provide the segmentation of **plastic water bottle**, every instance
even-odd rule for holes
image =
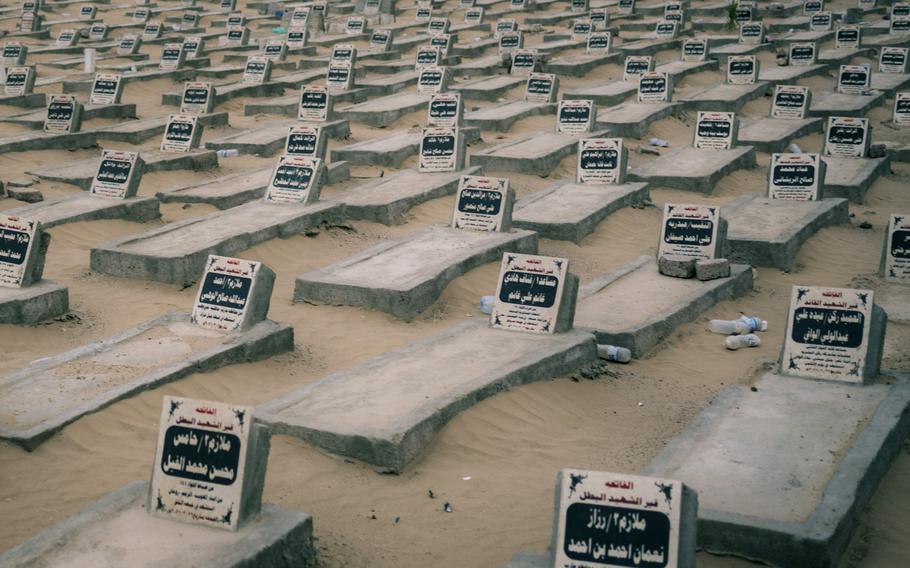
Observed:
[[[768,322],[757,317],[751,317],[743,315],[738,320],[745,322],[749,327],[749,332],[759,331],[763,332],[767,330],[768,326]]]
[[[631,361],[631,353],[629,349],[623,347],[597,344],[597,353],[599,358],[614,362],[627,363]]]
[[[749,333],[751,330],[749,324],[741,319],[736,320],[711,320],[709,323],[709,330],[715,333],[727,335],[740,335]]]
[[[790,152],[796,154],[801,154],[802,152],[801,148],[795,143],[792,143],[789,147]]]
[[[220,149],[216,152],[219,158],[226,158],[235,157],[239,155],[239,150],[235,149]]]
[[[649,139],[648,143],[653,146],[664,147],[668,147],[670,143],[665,140],[654,137],[653,137]]]
[[[736,335],[727,337],[724,342],[725,347],[730,350],[736,350],[742,347],[756,347],[760,345],[760,338],[754,334],[748,334],[744,335]]]
[[[480,300],[480,309],[483,313],[488,315],[492,313],[493,308],[495,301],[495,296],[490,295],[486,296],[482,296]]]

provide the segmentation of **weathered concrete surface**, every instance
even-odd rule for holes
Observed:
[[[386,312],[406,320],[411,320],[433,304],[452,280],[472,269],[489,262],[500,260],[505,252],[537,254],[537,234],[531,231],[491,232],[461,230],[448,227],[431,227],[411,235],[378,244],[358,254],[328,266],[297,276],[293,301],[338,305],[360,306]]]
[[[552,132],[545,132],[493,146],[471,154],[470,159],[471,165],[480,166],[489,172],[514,172],[544,176],[549,174],[563,158],[576,152],[579,139],[583,137],[595,137],[607,134],[602,131],[575,135]]]
[[[829,197],[841,197],[846,198],[855,203],[862,203],[866,192],[878,177],[887,173],[889,166],[889,157],[871,159],[863,158],[847,158],[823,156],[821,159],[826,163],[825,186],[824,196]]]
[[[273,121],[251,129],[206,142],[204,147],[209,150],[236,149],[241,154],[253,154],[266,157],[275,154],[285,147],[289,127],[298,123],[285,120],[283,121]]]
[[[249,116],[260,114],[276,114],[289,115],[296,118],[298,110],[299,98],[299,93],[292,95],[272,98],[265,101],[248,102],[244,106],[244,115]],[[352,89],[335,95],[334,99],[336,104],[343,102],[361,102],[367,100],[367,92],[363,89]]]
[[[737,137],[739,145],[755,147],[756,151],[768,153],[778,153],[786,151],[792,140],[815,133],[821,133],[825,127],[821,118],[795,119],[780,119],[764,117],[752,121],[746,124],[741,124]]]
[[[469,321],[395,351],[382,355],[363,364],[327,377],[256,408],[256,415],[271,427],[274,433],[299,437],[330,452],[358,459],[387,470],[401,471],[419,456],[437,431],[459,412],[496,393],[523,384],[563,374],[597,359],[593,335],[578,330],[553,334],[536,334],[491,329],[486,321]]]
[[[461,50],[467,50],[474,49],[471,43],[465,44],[456,44],[452,48],[452,53],[462,55],[462,61],[457,65],[450,68],[452,72],[453,76],[469,78],[473,77],[494,75],[507,71],[502,58],[497,54],[489,56],[485,56],[470,58],[470,54],[466,54]],[[491,38],[493,45],[497,44],[498,40]],[[474,43],[481,43],[486,40],[482,40]]]
[[[549,553],[545,553],[525,551],[519,551],[510,561],[504,568],[549,568],[551,555]]]
[[[748,266],[739,264],[731,265],[731,277],[704,282],[694,279],[682,279],[663,276],[659,273],[656,259],[650,256],[641,256],[616,270],[599,277],[580,288],[575,324],[579,328],[593,330],[598,343],[627,347],[636,358],[646,355],[679,325],[693,320],[716,303],[740,296],[750,291],[753,285],[752,269]],[[638,306],[636,310],[623,309],[624,306]]]
[[[817,201],[792,201],[776,200],[755,194],[746,194],[723,208],[723,216],[728,220],[728,227],[726,256],[731,260],[754,266],[773,267],[789,271],[802,244],[823,227],[849,222],[849,207],[846,199],[824,199]]]
[[[406,88],[416,86],[419,75],[414,69],[404,72],[391,75],[380,75],[372,78],[364,79],[355,79],[355,87],[366,90],[367,96],[374,97],[378,97],[390,95],[403,90]]]
[[[347,107],[336,109],[337,114],[353,122],[366,124],[375,127],[384,127],[390,125],[405,115],[422,109],[426,109],[430,98],[429,95],[414,93],[405,93],[403,94],[395,94],[373,99]]]
[[[737,112],[748,102],[762,97],[771,87],[770,83],[764,82],[759,82],[750,85],[724,84],[715,85],[682,99],[687,109],[708,111]]]
[[[600,66],[612,63],[621,63],[622,59],[622,53],[598,54],[586,54],[582,54],[550,59],[543,64],[543,71],[547,73],[551,73],[563,76],[583,77],[596,68]]]
[[[814,93],[808,113],[809,116],[826,118],[830,116],[859,117],[865,117],[870,109],[885,102],[884,92],[873,91],[868,94],[858,95],[835,93],[822,94],[817,97]]]
[[[84,127],[86,121],[98,118],[124,118],[135,117],[136,109],[135,103],[120,103],[108,105],[99,105],[85,104],[83,107],[82,119]],[[33,129],[43,129],[47,114],[46,109],[42,109],[23,114],[5,117],[0,118],[0,122],[12,123]]]
[[[128,121],[92,130],[97,140],[106,140],[139,144],[151,138],[160,136],[165,132],[168,116],[159,117]],[[207,128],[228,125],[228,112],[223,111],[198,115],[198,123]]]
[[[456,172],[422,173],[412,170],[406,170],[382,177],[333,196],[333,200],[345,204],[345,218],[355,220],[369,220],[389,225],[400,224],[405,213],[415,206],[430,200],[455,193],[461,176],[466,175],[483,175],[483,169],[478,167],[470,167]]]
[[[383,138],[377,138],[351,144],[331,150],[331,158],[333,162],[346,161],[353,165],[369,165],[399,168],[404,160],[418,153],[420,144],[420,134],[415,132],[403,132]],[[480,139],[480,129],[473,127],[463,127],[461,131],[466,144],[472,144]]]
[[[0,105],[6,105],[27,108],[35,108],[46,107],[46,93],[32,93],[21,95],[0,95]],[[85,60],[80,58],[80,62]]]
[[[56,149],[87,148],[96,144],[96,137],[93,131],[83,131],[70,133],[42,132],[28,132],[6,137],[0,138],[0,154],[15,152],[25,152],[35,150]]]
[[[28,325],[65,314],[69,309],[68,288],[53,281],[44,279],[32,285],[24,288],[12,288],[0,287],[0,324],[7,324]]]
[[[598,111],[595,128],[602,129],[609,129],[611,135],[635,138],[642,138],[647,132],[651,124],[672,114],[682,107],[677,103],[638,103],[630,102],[609,109],[602,112]]]
[[[577,88],[566,92],[561,96],[565,99],[571,99],[592,100],[596,105],[603,106],[614,106],[622,103],[627,99],[637,94],[638,86],[636,81],[625,81],[617,80],[598,85]]]
[[[535,231],[545,238],[560,240],[569,240],[578,244],[586,236],[595,230],[598,224],[615,211],[628,206],[646,201],[649,197],[648,183],[630,183],[619,185],[586,185],[570,183],[563,183],[532,194],[519,200],[516,204],[513,216],[513,226]]]
[[[700,499],[698,546],[720,554],[733,554],[779,566],[824,567],[836,564],[875,489],[910,430],[910,375],[897,375],[894,381],[861,386],[767,374],[754,383],[755,391],[746,386],[733,386],[722,392],[687,429],[671,441],[644,470],[643,474],[677,478],[697,489]]]
[[[483,77],[467,83],[455,84],[450,87],[451,91],[461,94],[464,99],[473,100],[494,101],[500,98],[508,91],[514,88],[522,86],[527,82],[527,77],[508,75],[502,75],[492,78]]]
[[[0,379],[0,439],[9,440],[31,451],[65,426],[84,416],[135,394],[198,372],[208,372],[233,363],[258,360],[293,349],[293,326],[265,320],[243,332],[223,333],[203,329],[190,323],[189,313],[175,313],[150,320],[116,335],[54,356],[36,360],[26,367]],[[156,337],[159,341],[148,341],[148,337]]]
[[[206,259],[211,255],[232,256],[257,244],[277,237],[286,238],[327,222],[339,222],[343,217],[343,205],[331,202],[319,202],[309,205],[270,204],[261,201],[249,203],[224,211],[176,222],[138,234],[104,243],[91,250],[91,269],[114,276],[151,280],[186,286],[197,280],[203,271]]]
[[[871,89],[885,93],[887,97],[893,97],[896,92],[904,89],[910,82],[910,74],[884,73],[873,73],[871,79]]]
[[[4,214],[18,216],[35,221],[40,221],[43,227],[48,228],[74,222],[107,219],[122,219],[140,222],[148,221],[160,217],[159,202],[155,197],[138,197],[120,200],[101,198],[86,194],[79,194],[74,196],[52,199],[4,211]]]
[[[557,105],[553,103],[543,103],[520,100],[504,103],[472,112],[467,113],[464,117],[464,124],[490,131],[503,132],[507,131],[519,120],[532,116],[555,114]]]
[[[628,179],[635,181],[647,181],[654,187],[667,187],[706,193],[712,193],[715,185],[720,178],[736,170],[755,167],[756,163],[755,149],[751,147],[740,147],[727,150],[702,150],[687,146],[672,151],[629,172]]]
[[[771,66],[764,68],[760,68],[758,80],[769,84],[769,90],[778,84],[793,85],[798,81],[809,77],[826,74],[828,66],[823,64],[814,64],[816,65],[796,66]]]
[[[78,565],[113,566],[128,566],[139,568],[186,564],[203,568],[240,568],[248,566],[268,566],[278,568],[310,568],[315,565],[312,516],[264,503],[260,515],[236,532],[227,531],[165,519],[148,514],[144,506],[149,482],[135,481],[85,507],[74,515],[0,556],[0,565],[60,567]]]
[[[172,153],[156,151],[148,152],[142,152],[141,156],[143,160],[143,174],[159,171],[169,171],[187,169],[197,171],[211,169],[217,167],[218,162],[216,152],[209,150],[203,150],[184,153]],[[92,180],[96,174],[100,157],[96,157],[69,163],[61,166],[54,166],[25,172],[41,179],[75,185],[86,191],[90,189]]]

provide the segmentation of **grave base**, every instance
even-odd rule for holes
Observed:
[[[822,158],[826,165],[824,197],[841,197],[846,198],[855,203],[862,203],[866,192],[877,179],[888,171],[889,161],[888,157],[871,159],[867,158],[854,158],[832,157],[826,156]]]
[[[722,84],[713,86],[683,99],[686,109],[706,111],[729,112],[737,112],[748,102],[763,97],[770,87],[770,83],[764,82],[759,82],[754,84],[745,85],[731,84]]]
[[[672,151],[631,171],[628,178],[634,181],[647,181],[654,187],[665,187],[707,193],[712,193],[718,180],[732,172],[741,169],[756,167],[755,149],[751,147],[741,147],[728,150],[702,150],[687,146]]]
[[[46,93],[30,93],[23,95],[4,95],[0,96],[0,105],[7,105],[26,108],[33,108],[46,107]]]
[[[430,99],[429,95],[417,93],[408,93],[404,94],[395,94],[373,99],[347,107],[336,110],[337,114],[353,122],[366,124],[375,127],[383,127],[388,126],[407,114],[426,108]]]
[[[167,122],[167,116],[127,121],[93,130],[96,140],[105,140],[135,144],[140,144],[146,140],[164,134]],[[198,115],[198,123],[207,128],[228,125],[228,112],[224,111]]]
[[[813,97],[808,113],[809,116],[826,118],[831,116],[864,118],[871,108],[884,103],[884,93],[874,91],[870,94],[862,95],[831,93],[817,97]]]
[[[556,114],[556,104],[524,101],[508,102],[469,113],[464,116],[464,123],[469,126],[476,127],[487,131],[506,132],[518,121],[526,117],[552,114]]]
[[[238,531],[233,532],[179,522],[149,515],[144,507],[149,483],[137,480],[83,508],[74,515],[0,556],[0,565],[72,566],[77,565],[148,567],[182,565],[190,565],[201,568],[239,568],[249,566],[266,566],[278,568],[309,568],[315,565],[312,517],[307,514],[263,503],[261,514]]]
[[[48,200],[5,211],[4,214],[18,216],[41,223],[44,228],[75,222],[109,219],[122,219],[139,222],[144,222],[160,217],[159,202],[155,197],[136,197],[122,200],[101,198],[86,194],[79,194],[74,196]]]
[[[521,551],[516,554],[504,568],[548,568],[550,557],[550,553],[545,553]]]
[[[256,408],[256,417],[271,426],[273,434],[296,436],[330,452],[361,460],[382,469],[399,472],[418,457],[439,429],[461,411],[496,393],[519,385],[560,375],[596,360],[595,344],[591,334],[576,330],[564,333],[542,334],[507,331],[490,328],[486,321],[469,321],[395,351],[382,355],[363,364],[327,377]]]
[[[403,133],[381,138],[376,138],[355,143],[331,150],[331,158],[333,162],[346,161],[353,165],[366,165],[399,168],[404,160],[418,153],[420,144],[420,135],[416,133],[403,132]],[[463,127],[461,130],[466,144],[471,144],[480,140],[480,129],[473,127]]]
[[[487,172],[514,172],[544,176],[548,175],[559,163],[565,157],[575,153],[580,137],[596,137],[606,134],[602,131],[575,135],[547,132],[493,146],[470,155],[470,165],[483,167]]]
[[[784,376],[768,373],[754,383],[755,391],[746,386],[733,386],[722,392],[685,431],[672,440],[644,470],[642,474],[682,480],[699,493],[698,547],[713,553],[737,555],[779,566],[823,567],[836,565],[864,508],[910,431],[910,376],[898,375],[894,381],[862,386]]]
[[[69,309],[68,288],[53,281],[44,279],[31,286],[23,288],[12,288],[0,287],[0,324],[13,324],[22,325],[33,324],[46,319],[57,317],[66,313]]]
[[[464,99],[470,100],[497,101],[508,91],[514,88],[524,85],[527,81],[527,77],[508,75],[502,75],[494,78],[483,77],[474,81],[453,85],[450,90],[461,94]]]
[[[702,282],[696,279],[684,279],[665,276],[658,272],[657,260],[650,256],[641,256],[616,270],[597,278],[580,288],[575,326],[593,330],[598,343],[627,347],[637,359],[646,354],[668,336],[679,325],[693,320],[716,303],[741,296],[753,288],[752,269],[747,265],[731,264],[731,277]],[[639,310],[620,310],[621,306],[638,306]]]
[[[209,150],[236,149],[241,154],[253,154],[261,156],[270,156],[284,149],[290,126],[321,126],[324,130],[324,135],[330,138],[344,138],[350,134],[350,126],[348,120],[339,120],[326,123],[317,123],[302,121],[284,121],[271,122],[249,130],[229,135],[219,139],[206,142],[204,147]]]
[[[596,121],[596,128],[609,130],[611,136],[618,136],[635,138],[639,139],[645,136],[651,124],[670,115],[681,107],[678,103],[625,103],[598,114]]]
[[[198,150],[185,153],[174,153],[155,151],[141,153],[144,174],[160,171],[167,171],[187,169],[197,171],[215,168],[218,164],[217,154],[210,150]],[[86,191],[90,189],[92,181],[97,171],[99,158],[91,158],[70,163],[66,165],[49,167],[36,170],[26,171],[28,175],[36,176],[44,180],[70,184],[75,185]]]
[[[814,133],[821,133],[824,126],[822,120],[817,118],[801,119],[788,119],[760,118],[751,123],[741,125],[738,135],[738,144],[745,146],[753,146],[758,152],[773,153],[785,152],[792,140]]]

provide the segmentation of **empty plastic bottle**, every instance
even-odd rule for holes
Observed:
[[[599,358],[611,361],[622,363],[628,363],[631,359],[631,353],[629,349],[623,347],[608,345],[603,345],[599,344],[597,347],[597,353]]]
[[[653,137],[649,139],[648,143],[653,146],[664,147],[668,147],[670,143],[665,140],[654,137]]]
[[[239,155],[239,151],[236,149],[221,149],[216,152],[219,158],[226,158],[235,157]]]
[[[715,333],[727,335],[737,335],[746,334],[752,331],[748,323],[740,319],[736,320],[711,320],[709,323],[709,330]]]
[[[725,347],[730,350],[736,350],[742,347],[756,347],[760,345],[760,338],[754,334],[748,334],[744,335],[736,335],[727,337],[724,341]]]
[[[767,330],[768,326],[768,322],[757,317],[751,317],[743,315],[739,319],[747,324],[750,332],[759,331],[763,332]]]
[[[802,152],[801,148],[795,143],[792,143],[789,147],[790,152],[796,154],[801,154]]]
[[[484,313],[490,315],[492,312],[495,301],[495,296],[489,295],[487,296],[482,296],[480,300],[480,310]]]

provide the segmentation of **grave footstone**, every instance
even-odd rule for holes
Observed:
[[[457,171],[464,168],[465,144],[460,128],[444,127],[423,128],[421,137],[418,158],[418,172],[438,172]]]
[[[260,262],[214,255],[210,255],[207,259],[203,277],[198,290],[191,316],[191,322],[204,328],[220,331],[245,331],[266,319],[276,273]]]
[[[160,148],[162,151],[173,152],[188,152],[198,147],[202,135],[203,127],[198,121],[198,116],[193,114],[172,114],[168,117]]]
[[[828,120],[824,148],[825,156],[856,158],[864,158],[868,152],[870,143],[869,122],[867,118],[840,117],[831,116]]]
[[[881,271],[886,281],[902,284],[910,284],[910,215],[904,214],[891,214],[885,237],[884,247],[881,264]]]
[[[771,156],[768,197],[775,200],[808,201],[816,201],[824,198],[824,181],[826,166],[825,162],[821,160],[819,154],[809,153],[802,153],[798,154],[788,153],[780,154],[776,153]]]
[[[490,231],[509,232],[511,228],[512,211],[515,198],[508,179],[503,178],[465,175],[461,177],[456,195],[456,204],[453,214],[451,226],[456,229],[480,231]]]
[[[321,184],[323,177],[323,163],[321,159],[307,156],[281,155],[278,160],[264,198],[265,203],[288,203],[311,204],[318,201],[321,190]]]
[[[214,98],[215,92],[211,83],[203,82],[185,82],[183,92],[181,97],[180,114],[208,114],[212,112],[214,105]]]
[[[184,48],[184,43],[166,43],[163,48],[161,58],[159,64],[159,69],[164,70],[174,70],[179,69],[184,65],[186,57],[186,52]]]
[[[6,80],[4,86],[4,94],[9,95],[24,95],[32,93],[36,78],[35,66],[11,66],[6,68]]]
[[[285,155],[313,157],[312,158],[324,159],[326,144],[326,138],[325,133],[321,127],[308,125],[294,125],[289,127],[285,147]]]
[[[720,215],[720,208],[715,206],[666,203],[664,210],[657,256],[674,255],[697,260],[705,259],[720,258],[725,254],[725,245],[727,229],[726,222]]]
[[[576,99],[570,100],[563,99],[559,103],[557,110],[557,116],[556,133],[574,134],[587,132],[591,132],[595,123],[597,108],[591,100]]]
[[[427,125],[430,127],[448,127],[453,128],[462,126],[464,107],[462,101],[461,95],[457,93],[436,93],[431,96],[428,106],[428,112]]]
[[[511,253],[505,253],[502,260],[493,309],[490,320],[492,328],[535,333],[556,333],[568,331],[573,324],[578,281],[577,276],[568,272],[570,262],[564,258]]]
[[[668,73],[651,71],[641,74],[639,78],[638,93],[638,103],[670,103],[672,96],[672,80]]]
[[[576,184],[624,184],[628,158],[628,152],[621,138],[588,138],[579,141],[578,159],[576,177]]]
[[[105,149],[102,152],[97,171],[92,181],[89,193],[94,196],[111,199],[128,199],[136,195],[142,177],[143,163],[138,152],[122,151]]]
[[[81,126],[82,112],[82,106],[74,96],[68,95],[55,95],[50,95],[49,99],[44,127],[44,131],[49,132],[78,132]]]
[[[698,149],[725,150],[731,149],[736,145],[739,126],[739,121],[733,112],[713,112],[699,111],[697,115],[693,147]]]
[[[121,98],[123,86],[120,74],[110,73],[96,73],[94,79],[91,89],[89,103],[93,105],[112,105],[119,104]]]
[[[811,100],[811,92],[808,87],[789,85],[776,85],[772,101],[771,118],[786,119],[804,119],[807,115]]]
[[[333,96],[327,87],[319,85],[302,85],[300,92],[297,116],[298,120],[305,121],[324,122],[328,120],[333,116],[334,100]]]
[[[895,94],[895,102],[893,110],[893,123],[900,125],[905,125],[910,124],[910,92],[900,92]]]
[[[839,69],[837,84],[837,92],[843,94],[859,95],[869,91],[871,84],[871,69],[866,63],[859,65],[841,65]]]

